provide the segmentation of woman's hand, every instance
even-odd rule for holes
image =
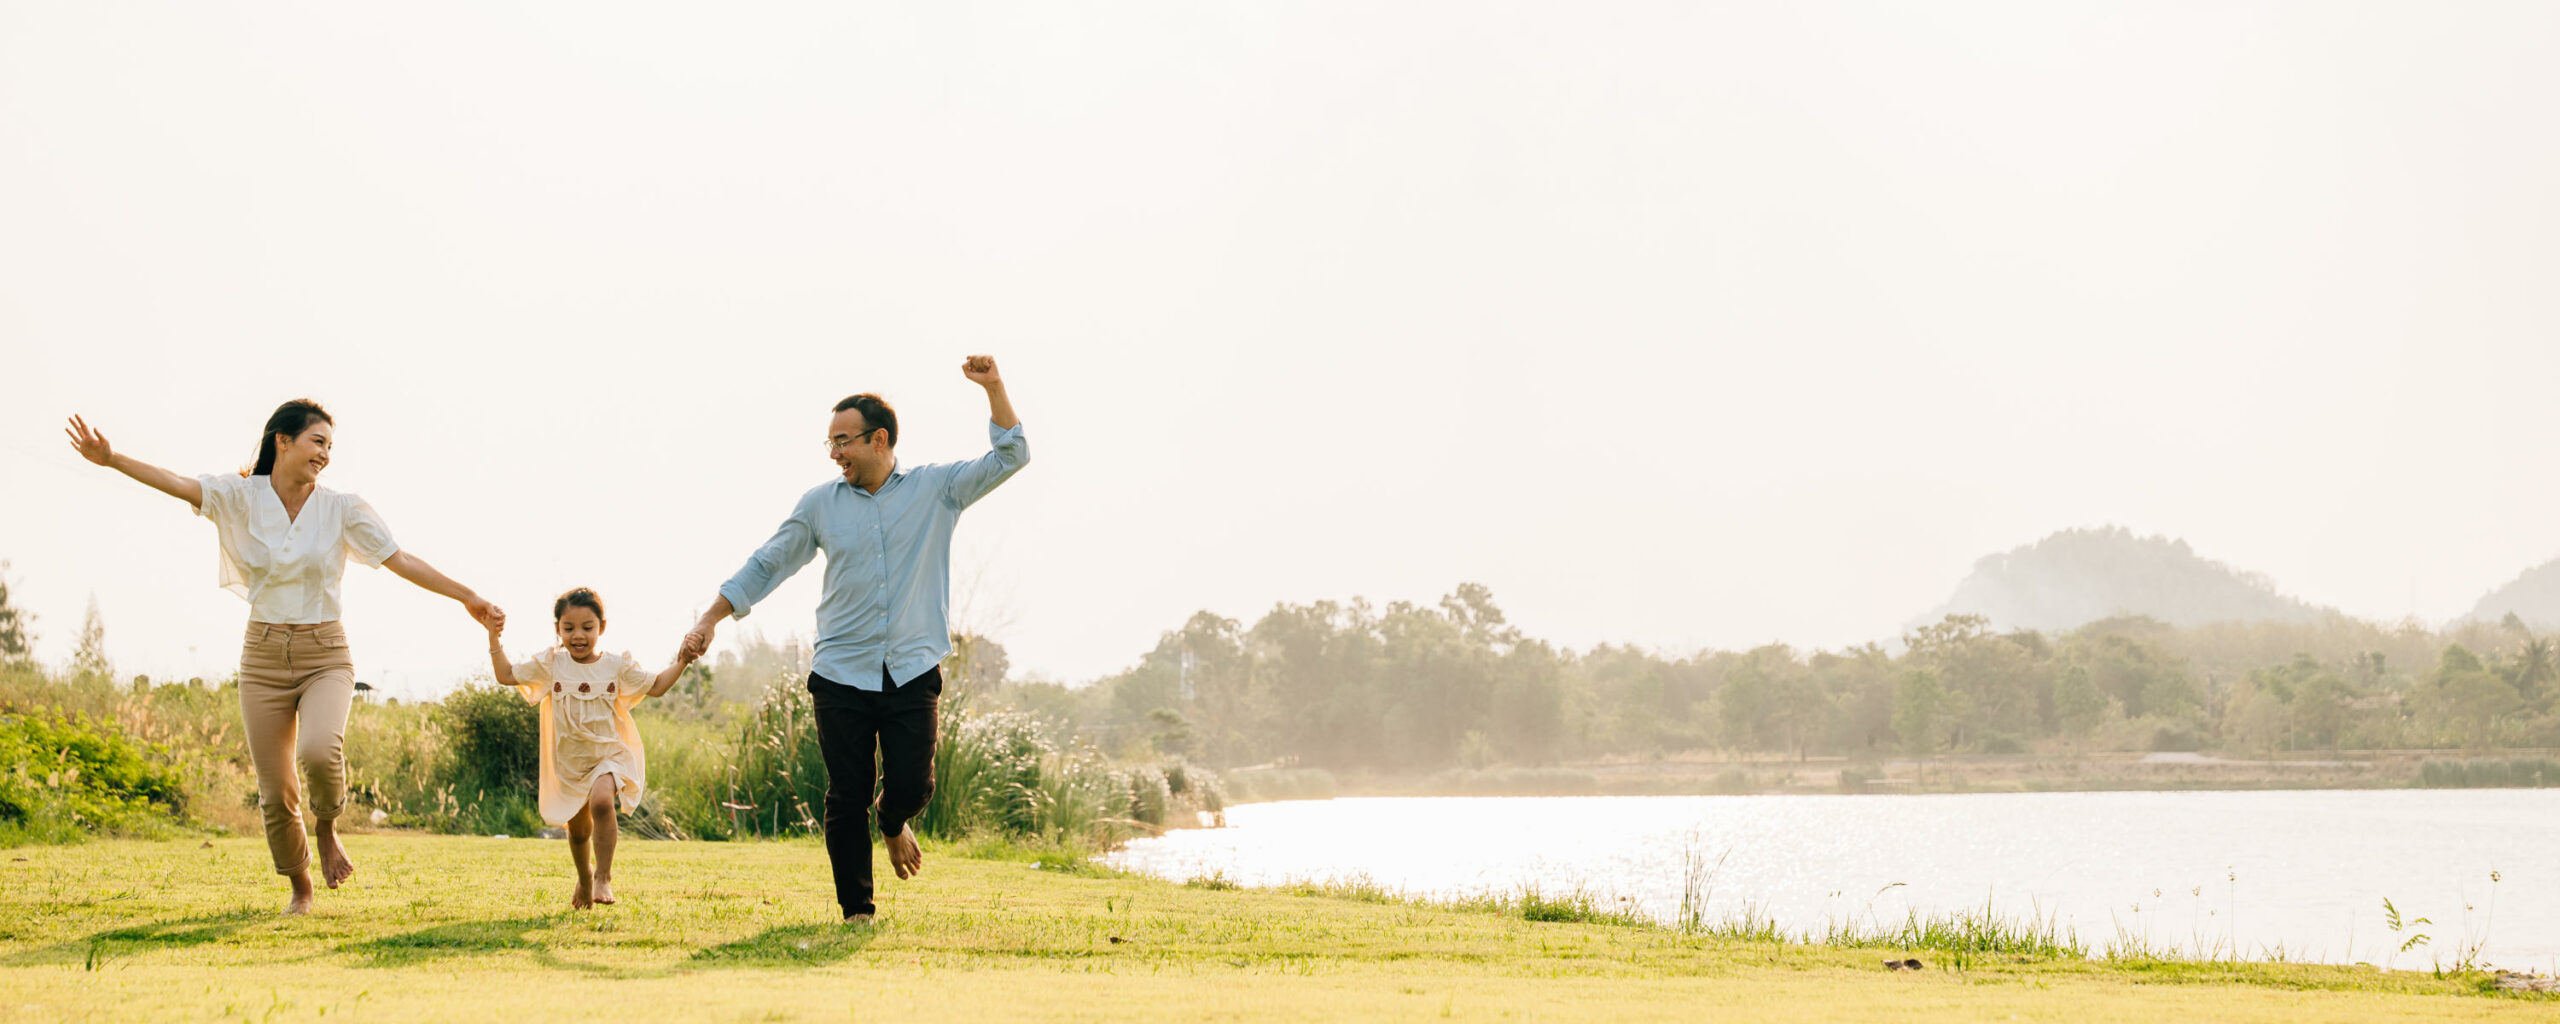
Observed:
[[[503,610],[474,593],[464,598],[462,602],[473,618],[483,624],[493,639],[497,638],[503,631],[505,616]]]
[[[114,454],[110,441],[102,434],[89,427],[81,417],[75,415],[70,418],[66,431],[72,445],[82,458],[98,466],[109,466]]]

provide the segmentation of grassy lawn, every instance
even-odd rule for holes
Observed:
[[[1051,872],[1018,862],[931,855],[926,874],[912,883],[884,882],[880,925],[850,930],[836,923],[824,856],[815,842],[623,844],[615,907],[568,912],[569,869],[558,841],[359,834],[350,840],[361,874],[305,920],[275,917],[285,892],[254,838],[0,849],[0,1019],[668,1019],[761,1021],[1374,1019],[1657,1020],[1882,1020],[2223,1021],[2560,1019],[2560,1000],[2482,994],[2478,980],[2344,968],[2262,965],[2119,965],[2085,961],[1973,962],[1958,971],[1930,950],[1924,972],[1886,973],[1886,952],[1699,939],[1652,928],[1526,921],[1509,915]]]

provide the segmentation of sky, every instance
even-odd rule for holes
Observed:
[[[180,503],[76,458],[58,426],[78,412],[133,456],[189,474],[240,468],[276,403],[309,395],[337,414],[339,451],[321,482],[371,500],[404,546],[512,611],[511,645],[542,644],[552,595],[585,584],[606,596],[609,646],[660,657],[803,491],[831,477],[819,443],[834,400],[873,389],[901,409],[903,460],[941,462],[984,452],[986,407],[960,359],[995,354],[1026,426],[1032,464],[961,520],[957,617],[1007,646],[1018,674],[1078,683],[1124,668],[1197,609],[1250,621],[1280,602],[1428,600],[1480,581],[1527,632],[1575,647],[1831,647],[1893,637],[1988,553],[2102,523],[2178,537],[2299,597],[2370,618],[2443,620],[2560,549],[2549,457],[2560,363],[2560,6],[2546,3],[1413,3],[110,5],[3,1],[0,22],[0,551],[48,661],[66,660],[93,599],[121,673],[226,675],[247,606],[216,586],[214,531]],[[455,604],[351,566],[345,600],[360,675],[396,694],[435,695],[484,663],[481,634]],[[817,593],[810,570],[722,635],[808,633]]]

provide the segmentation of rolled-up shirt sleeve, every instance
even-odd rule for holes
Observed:
[[[989,493],[1029,463],[1028,447],[1022,424],[1018,422],[1011,428],[999,428],[990,420],[989,425],[991,451],[976,459],[954,464],[945,486],[945,499],[954,508],[964,509]]]
[[[386,524],[364,499],[350,494],[345,496],[345,504],[342,534],[349,557],[369,567],[378,568],[399,549]]]
[[[743,619],[753,607],[813,558],[816,550],[814,497],[805,497],[766,543],[753,553],[741,569],[720,587],[719,592],[731,605],[733,618]]]

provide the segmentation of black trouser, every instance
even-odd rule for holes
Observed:
[[[875,913],[870,820],[875,791],[874,752],[878,754],[878,823],[882,836],[896,836],[925,806],[934,791],[933,764],[938,734],[937,711],[943,683],[938,666],[905,684],[895,684],[883,671],[883,690],[873,692],[839,684],[813,673],[808,680],[828,783],[823,826],[839,903],[845,915]]]

